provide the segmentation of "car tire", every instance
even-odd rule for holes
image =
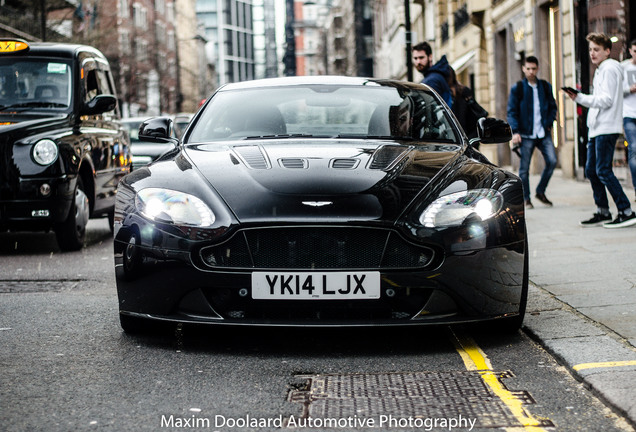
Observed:
[[[112,235],[114,232],[114,210],[110,211],[107,216],[108,220],[109,228]]]
[[[524,319],[527,305],[529,278],[529,262],[528,241],[526,236],[524,247],[524,260],[522,278],[522,288],[519,309],[519,314],[516,316],[502,319],[501,321],[496,323],[498,329],[501,333],[508,334],[516,334],[521,327]]]
[[[120,314],[120,324],[124,332],[128,334],[134,334],[145,333],[148,328],[148,323],[143,319],[136,317],[125,315]]]
[[[127,245],[123,252],[123,266],[124,274],[127,280],[134,280],[139,274],[143,264],[143,259],[139,245],[140,245],[140,234],[135,230],[130,237]]]
[[[146,319],[134,316],[126,315],[120,313],[120,324],[124,332],[124,333],[132,335],[141,335],[148,334],[146,335],[159,334],[166,334],[175,326],[171,323]]]
[[[83,247],[86,233],[86,228],[90,214],[90,204],[84,188],[82,179],[78,175],[75,191],[69,212],[65,221],[55,226],[54,230],[57,238],[58,245],[62,251],[74,251],[79,250]]]

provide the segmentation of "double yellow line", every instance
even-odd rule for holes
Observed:
[[[636,366],[636,360],[631,360],[629,361],[609,361],[605,362],[585,363],[575,365],[573,368],[576,371],[595,368],[608,368],[617,367],[632,366]]]
[[[486,385],[508,408],[517,421],[523,426],[522,428],[516,427],[504,428],[509,431],[516,430],[530,431],[533,432],[546,431],[541,426],[542,422],[531,416],[523,407],[522,401],[506,388],[501,382],[497,373],[492,370],[492,366],[487,356],[477,345],[472,338],[465,335],[457,334],[451,330],[453,338],[453,342],[468,371],[477,371]]]

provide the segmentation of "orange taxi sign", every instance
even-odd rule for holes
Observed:
[[[14,53],[19,52],[25,52],[29,49],[29,45],[26,41],[18,39],[0,39],[0,54]]]

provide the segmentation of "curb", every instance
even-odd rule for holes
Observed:
[[[636,429],[636,363],[636,350],[623,338],[608,328],[588,318],[547,291],[531,282],[529,289],[529,302],[523,329],[530,337],[542,346],[579,381],[581,382],[618,414],[624,417]]]

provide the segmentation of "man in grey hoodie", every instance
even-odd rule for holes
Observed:
[[[588,130],[587,160],[584,172],[590,181],[597,210],[591,219],[580,222],[581,226],[588,227],[602,224],[605,228],[621,228],[636,224],[636,214],[632,210],[629,201],[613,171],[612,165],[616,142],[623,129],[622,119],[623,97],[623,69],[617,61],[610,58],[612,43],[610,37],[601,33],[589,33],[587,38],[591,62],[597,67],[593,80],[593,91],[592,95],[566,90],[569,97],[578,104],[589,108],[587,120]],[[618,209],[618,216],[612,221],[607,194],[608,190]]]

